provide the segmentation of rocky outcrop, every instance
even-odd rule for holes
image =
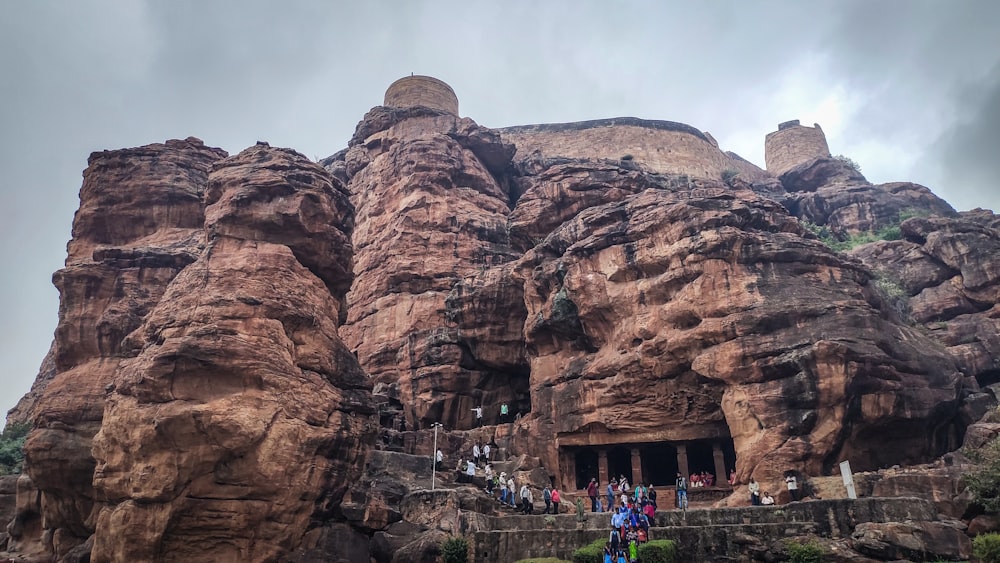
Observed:
[[[536,487],[554,480],[571,501],[577,474],[593,470],[607,480],[610,455],[623,473],[682,462],[681,451],[690,446],[693,470],[736,468],[736,478],[778,491],[784,470],[828,476],[844,458],[858,471],[929,460],[966,442],[984,443],[997,431],[981,424],[964,434],[1000,393],[999,219],[983,210],[959,214],[923,186],[906,183],[872,185],[848,162],[831,157],[818,126],[806,151],[786,134],[776,146],[780,178],[722,150],[711,136],[683,124],[624,119],[490,130],[457,115],[457,103],[422,107],[427,98],[405,93],[364,116],[347,148],[316,165],[296,152],[260,143],[231,158],[195,139],[94,154],[86,173],[66,265],[54,278],[62,299],[54,345],[31,392],[10,416],[12,421],[31,420],[24,474],[18,480],[8,547],[58,561],[186,560],[203,561],[417,561],[434,559],[444,536],[479,529],[496,504],[473,487],[425,491],[434,442],[452,469],[476,441],[494,443],[497,467]],[[963,556],[969,549],[960,525],[930,519],[905,526],[881,517],[871,527],[831,532],[837,549],[881,557]],[[920,495],[945,516],[968,517],[968,503],[950,468],[915,476],[877,475],[858,483],[878,495]],[[711,552],[711,535],[691,528],[677,532]],[[781,533],[810,534],[826,523],[796,522]],[[835,242],[870,240],[892,234],[842,253]],[[735,526],[722,543],[749,546]],[[781,549],[758,541],[752,548],[769,557]],[[499,405],[508,404],[511,418],[498,425]],[[481,405],[486,428],[473,428]],[[673,481],[659,472],[657,486]]]
[[[58,558],[86,540],[93,531],[96,509],[92,478],[96,462],[91,454],[91,440],[101,426],[107,389],[124,354],[122,339],[140,325],[178,272],[197,258],[204,241],[201,228],[204,221],[202,196],[211,164],[225,156],[223,151],[206,146],[194,138],[136,148],[91,154],[80,194],[81,205],[76,214],[66,267],[55,274],[54,281],[60,292],[60,314],[51,355],[53,370],[45,369],[34,392],[38,394],[31,415],[34,426],[25,446],[25,470],[40,493],[40,505],[19,507],[17,532],[12,539],[12,547],[24,550],[27,543],[43,539],[27,532],[40,530],[30,523],[41,517],[48,530],[44,541]]]
[[[116,374],[101,429],[94,441],[94,486],[101,500],[92,559],[96,561],[151,560],[225,561],[277,560],[300,547],[305,530],[331,517],[356,471],[372,431],[368,380],[337,335],[339,300],[328,288],[342,287],[351,255],[341,226],[350,208],[322,169],[292,151],[259,145],[219,164],[209,178],[205,226],[209,242],[204,252],[172,281],[162,301],[125,343],[135,356],[123,361]],[[127,526],[137,532],[126,535],[115,533]],[[310,259],[298,261],[297,253],[307,253]]]
[[[853,252],[878,272],[901,287],[913,322],[919,323],[927,333],[945,345],[965,376],[976,379],[981,387],[1000,382],[1000,310],[996,307],[1000,300],[1000,271],[995,260],[1000,250],[1000,232],[993,214],[980,211],[947,217],[937,216],[911,218],[901,225],[903,240],[872,243]],[[972,420],[979,419],[980,412],[971,416]]]
[[[882,465],[892,459],[914,459],[946,451],[950,424],[959,403],[961,378],[947,354],[919,331],[890,322],[883,313],[868,270],[809,239],[782,207],[751,192],[734,192],[720,186],[688,190],[649,189],[616,202],[591,207],[562,224],[518,263],[529,313],[525,333],[532,364],[532,406],[543,432],[551,432],[561,445],[693,440],[731,435],[735,443],[738,478],[745,481],[751,474],[777,475],[785,467],[799,467],[814,475],[828,470],[833,462],[848,456],[861,467]],[[894,436],[892,442],[870,432],[874,427]],[[539,453],[549,466],[555,465],[551,451]]]
[[[517,330],[520,322],[474,313],[506,311],[515,318],[524,308],[518,288],[510,287],[502,273],[472,279],[483,270],[513,260],[507,227],[511,194],[505,178],[490,171],[501,170],[512,153],[495,134],[449,115],[400,116],[398,111],[377,108],[363,120],[344,160],[356,213],[354,282],[349,296],[350,306],[343,336],[375,383],[378,392],[407,407],[404,411],[407,428],[420,428],[438,420],[450,428],[472,427],[474,406],[526,400],[526,363]],[[486,287],[491,299],[468,300],[463,286]]]

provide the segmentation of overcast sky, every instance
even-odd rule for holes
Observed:
[[[923,183],[958,209],[1000,208],[1000,2],[995,0],[776,2],[721,1],[707,2],[518,1],[362,2],[307,1],[113,0],[102,1],[0,0],[0,217],[0,406],[5,412],[27,391],[52,338],[59,303],[50,275],[62,265],[88,153],[194,136],[233,154],[261,139],[319,159],[344,147],[363,113],[380,102],[390,82],[411,73],[432,75],[449,83],[459,96],[461,113],[489,127],[625,116],[681,121],[712,133],[722,147],[763,166],[763,137],[789,118],[823,125],[832,152],[853,157],[872,182],[905,180]]]

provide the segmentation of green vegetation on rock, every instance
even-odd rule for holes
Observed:
[[[975,537],[973,541],[973,554],[977,559],[983,563],[1000,563],[1000,534],[996,533],[985,533]]]
[[[24,458],[23,449],[26,437],[30,429],[30,424],[24,423],[7,425],[0,436],[0,474],[20,474]]]
[[[801,221],[802,225],[808,230],[812,232],[825,244],[834,251],[845,252],[862,245],[878,241],[885,241],[902,240],[902,234],[900,226],[905,220],[914,217],[921,217],[929,215],[926,211],[913,209],[904,209],[899,212],[896,219],[891,223],[875,231],[867,231],[848,235],[843,240],[826,225],[818,225],[809,221]]]
[[[442,559],[443,563],[466,563],[468,559],[468,543],[464,538],[458,537],[451,537],[443,542],[441,546]]]
[[[814,540],[810,540],[803,543],[798,541],[790,540],[785,545],[788,556],[787,562],[796,563],[819,563],[823,561],[823,557],[826,551],[819,543]]]
[[[988,513],[1000,513],[1000,439],[995,438],[981,448],[966,450],[966,455],[976,463],[976,467],[966,475],[966,481],[975,503],[981,507]]]
[[[846,164],[855,170],[856,172],[861,173],[861,168],[859,164],[851,158],[844,155],[836,155],[832,157],[832,158]]]
[[[550,557],[547,558],[532,558],[519,560],[514,563],[572,563],[566,560]]]

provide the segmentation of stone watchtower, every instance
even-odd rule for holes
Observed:
[[[817,123],[812,127],[801,126],[799,120],[793,120],[779,124],[778,131],[767,134],[765,140],[765,161],[767,171],[775,176],[779,176],[783,173],[798,165],[818,157],[829,157],[830,153],[824,132]]]
[[[458,117],[458,100],[456,94],[448,84],[435,78],[427,76],[409,76],[397,80],[390,85],[386,91],[383,105],[394,107],[405,107],[422,106],[444,111],[454,115]]]

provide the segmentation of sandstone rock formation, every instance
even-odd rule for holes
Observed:
[[[41,491],[40,505],[19,507],[16,530],[38,530],[37,519],[45,521],[47,546],[58,558],[86,540],[93,531],[96,509],[92,480],[96,463],[91,454],[91,440],[101,426],[107,389],[125,352],[121,345],[124,336],[139,326],[180,270],[195,260],[203,244],[203,188],[212,164],[226,155],[222,150],[206,147],[201,141],[193,138],[137,148],[91,154],[80,194],[81,204],[75,219],[65,267],[53,276],[60,293],[60,313],[53,346],[54,374],[39,392],[30,416],[35,428],[25,445],[26,471],[35,487]],[[14,545],[37,538],[14,536]],[[40,383],[50,376],[45,368]]]
[[[141,327],[126,339],[127,349],[137,355],[121,362],[93,450],[97,462],[93,482],[102,506],[96,521],[93,561],[260,561],[281,559],[301,545],[303,532],[334,510],[364,455],[372,424],[368,380],[337,336],[339,297],[327,288],[342,287],[350,264],[350,248],[340,226],[350,207],[322,169],[292,151],[258,145],[220,163],[209,176],[205,227],[209,241],[204,253],[173,280],[161,301]],[[128,525],[143,530],[140,537],[115,533]]]
[[[790,125],[769,136],[768,172],[720,148],[711,136],[685,124],[627,118],[490,130],[458,115],[458,102],[448,86],[424,76],[395,82],[382,105],[365,114],[347,148],[316,164],[291,150],[259,144],[230,158],[195,139],[94,154],[87,169],[65,269],[54,276],[61,295],[60,324],[35,386],[10,417],[32,422],[24,474],[19,479],[8,548],[54,560],[337,561],[409,561],[433,558],[441,539],[498,510],[477,489],[458,487],[450,474],[476,441],[493,443],[501,469],[536,487],[552,479],[568,494],[595,475],[670,484],[675,471],[729,472],[777,490],[785,471],[827,476],[845,458],[859,471],[931,460],[970,439],[985,440],[989,429],[967,426],[995,403],[1000,374],[1000,220],[986,210],[958,213],[924,186],[907,183],[872,185],[851,164],[830,156],[821,129]],[[929,518],[908,528],[881,519],[837,545],[876,557],[968,553],[961,527]],[[946,470],[916,479],[882,479],[879,494],[903,494],[927,486],[942,493],[927,499],[946,517],[969,517]],[[439,475],[446,490],[427,492],[434,422],[450,466]],[[826,243],[874,239],[887,228],[899,235],[838,252]],[[477,428],[473,408],[483,406],[485,428]],[[511,417],[499,424],[499,405],[508,404]],[[905,534],[923,536],[924,544],[907,545]],[[746,503],[741,491],[727,502]]]

